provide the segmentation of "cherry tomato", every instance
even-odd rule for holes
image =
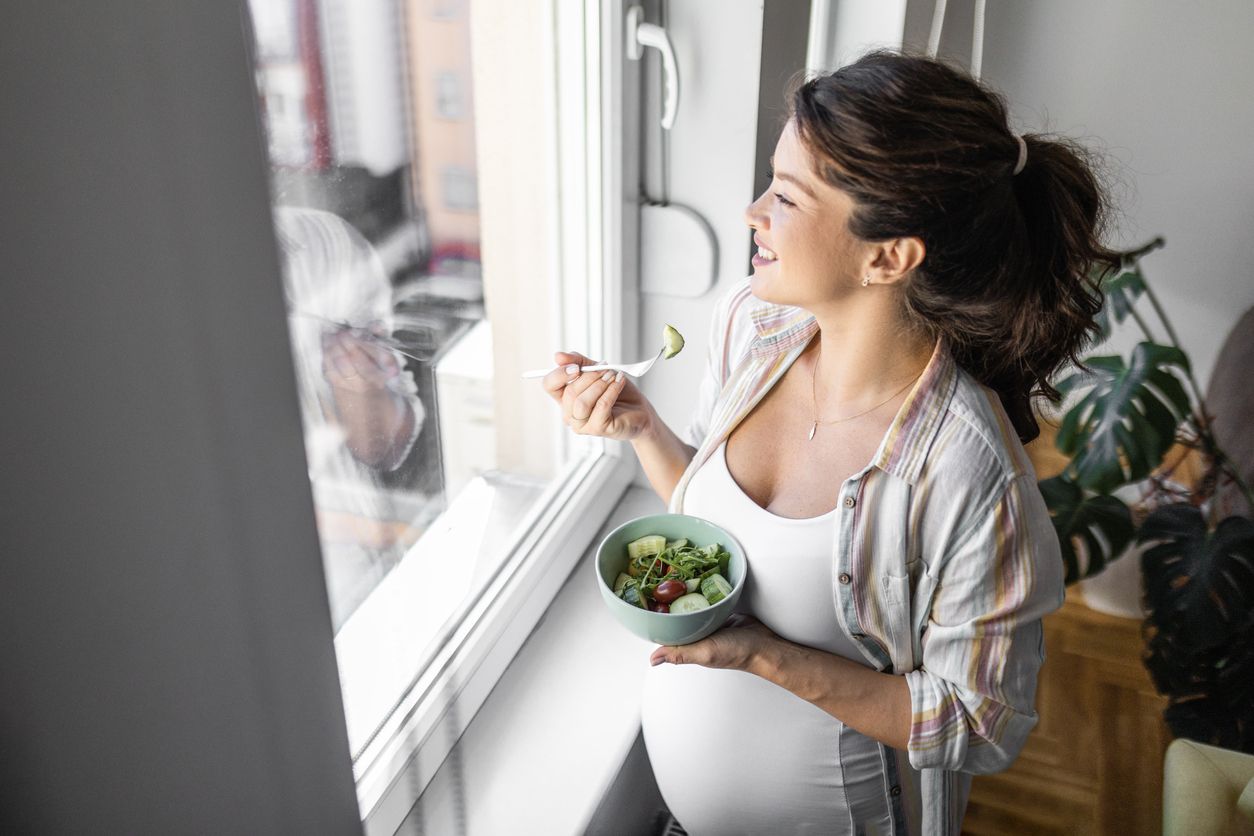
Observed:
[[[684,582],[680,580],[676,580],[672,579],[663,581],[658,585],[654,593],[654,597],[657,601],[668,605],[673,601],[685,594],[687,590]]]
[[[655,601],[650,606],[650,610],[654,612],[665,613],[669,613],[669,604],[661,602]]]

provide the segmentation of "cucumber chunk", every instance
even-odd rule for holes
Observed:
[[[682,596],[671,603],[670,608],[670,613],[677,614],[696,612],[707,608],[711,606],[710,602],[699,592],[694,592]]]
[[[687,592],[691,593],[694,592],[698,592],[700,588],[700,578],[692,578],[685,581]]]
[[[664,346],[663,359],[670,359],[679,353],[682,349],[684,345],[684,339],[678,330],[667,323],[664,330]]]
[[[631,576],[625,573],[619,573],[614,583],[613,588],[614,593],[621,596],[622,591],[628,582],[632,580]]]
[[[643,608],[647,609],[647,604],[641,591],[637,585],[628,585],[623,591],[622,598],[626,603]]]
[[[629,559],[634,560],[638,558],[650,556],[658,554],[666,548],[666,538],[661,535],[647,535],[627,544],[627,548]]]
[[[667,550],[676,550],[688,545],[689,540],[682,538],[669,542],[665,545]]]
[[[706,578],[701,582],[700,589],[701,593],[711,605],[715,604],[727,597],[733,591],[730,583],[720,574],[716,573]]]

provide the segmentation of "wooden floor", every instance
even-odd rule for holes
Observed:
[[[1141,662],[1140,621],[1101,614],[1084,606],[1077,589],[1070,589],[1065,607],[1045,620],[1047,658],[1040,677],[1037,702],[1040,721],[1013,767],[1002,774],[975,777],[962,832],[976,836],[995,834],[1156,834],[1161,832],[1162,755],[1171,738],[1160,716],[1165,700],[1156,693]]]

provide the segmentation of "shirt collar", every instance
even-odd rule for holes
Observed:
[[[944,340],[938,339],[929,362],[897,413],[872,461],[873,465],[904,480],[913,485],[917,482],[928,454],[948,411],[958,380],[958,368]]]
[[[749,315],[755,327],[756,335],[751,347],[751,354],[756,357],[773,356],[800,345],[805,345],[818,330],[817,322],[813,314],[799,307],[761,302],[755,298],[750,304]]]
[[[893,420],[871,464],[912,484],[916,482],[948,408],[958,380],[958,368],[942,338],[937,343],[927,365]],[[814,315],[801,308],[755,300],[748,312],[757,332],[750,349],[754,357],[770,357],[792,349],[798,353],[819,329]]]

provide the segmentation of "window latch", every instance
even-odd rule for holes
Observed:
[[[664,99],[661,127],[669,131],[673,126],[677,111],[679,96],[679,79],[673,46],[665,29],[660,26],[642,21],[644,13],[642,6],[636,5],[627,10],[626,27],[626,55],[629,60],[639,60],[643,57],[644,47],[651,47],[659,50],[662,60]]]

